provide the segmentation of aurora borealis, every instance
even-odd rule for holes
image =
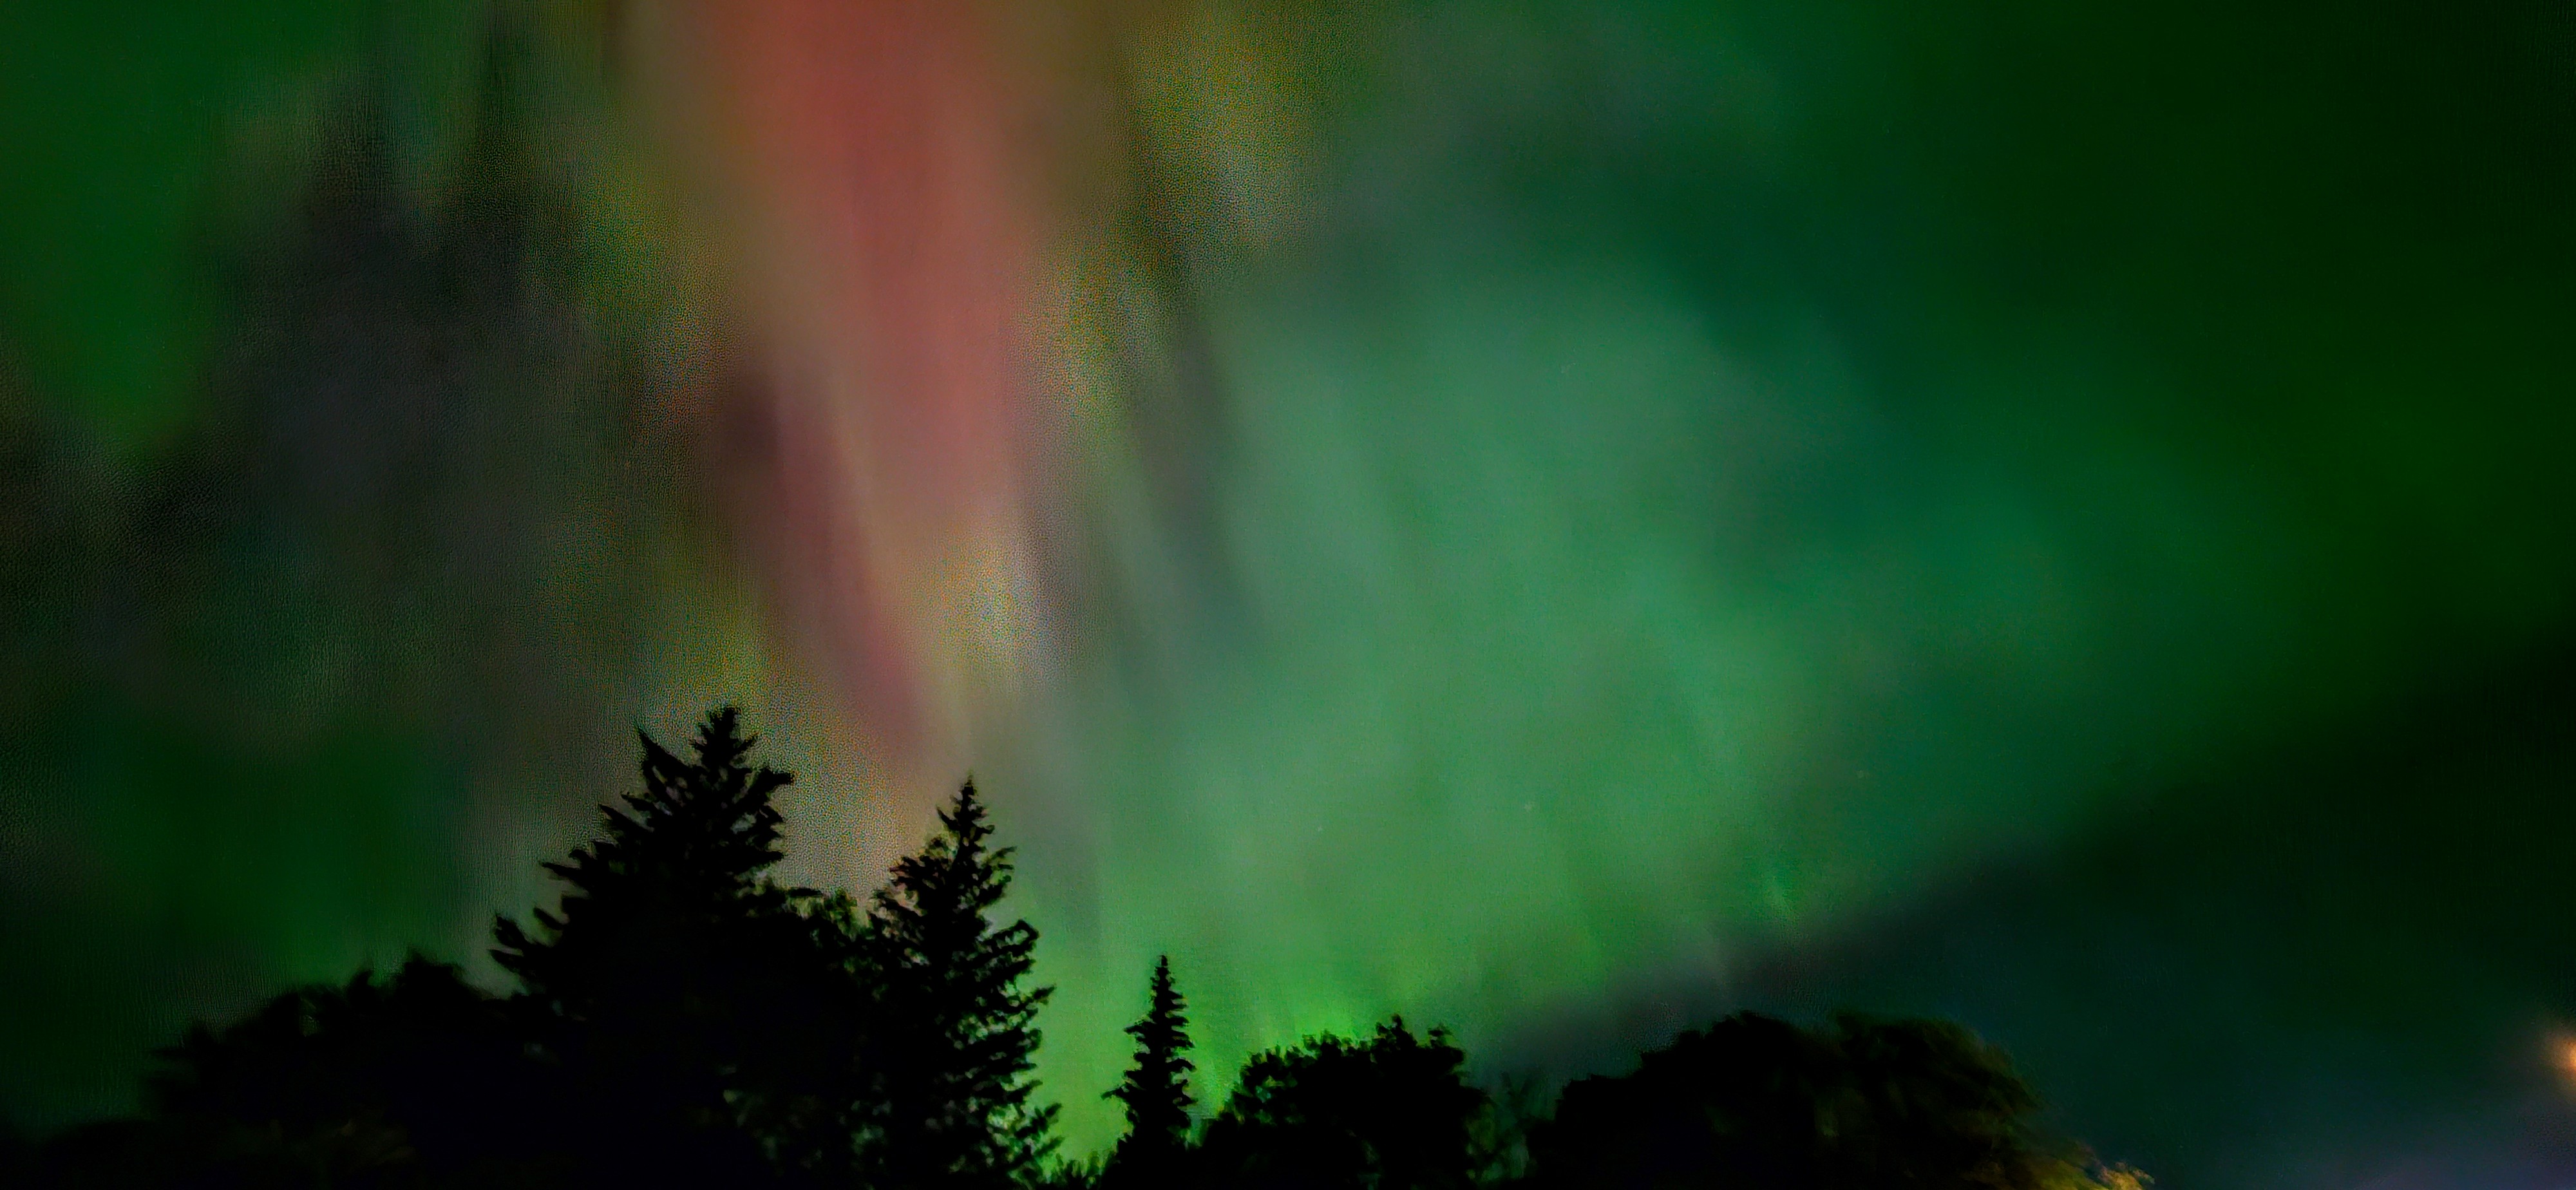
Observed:
[[[2073,1130],[2174,1186],[2555,1185],[2576,1171],[2576,1111],[2551,1046],[2576,1026],[2575,741],[2576,23],[2564,4],[1213,3],[389,2],[0,9],[0,1108],[37,1128],[120,1107],[149,1049],[188,1019],[417,948],[465,959],[627,777],[633,724],[669,733],[730,697],[792,768],[790,862],[806,880],[867,885],[970,767],[1023,861],[1015,900],[1043,932],[1045,1078],[1078,1147],[1108,1135],[1110,1085],[1154,955],[1170,951],[1213,1071],[1253,1048],[1398,1012],[1452,1025],[1489,1073],[1586,1071],[1734,1005],[1942,1012],[2008,1046]]]

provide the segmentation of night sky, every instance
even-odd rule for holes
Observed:
[[[131,1107],[149,1048],[286,986],[423,951],[478,964],[489,917],[551,895],[539,872],[630,779],[634,726],[677,735],[710,704],[736,700],[789,768],[790,875],[865,889],[970,768],[1022,856],[1015,905],[1042,929],[1044,1078],[1079,1152],[1113,1135],[1112,1084],[1154,955],[1170,952],[1212,1073],[1255,1048],[1396,1013],[1455,1026],[1485,1076],[1594,1072],[1736,1006],[1953,1015],[2012,1051],[2067,1129],[2176,1188],[2551,1187],[2575,1182],[2576,708],[2576,9],[2532,3],[1474,2],[424,0],[88,5],[0,5],[0,1111],[35,1130]]]

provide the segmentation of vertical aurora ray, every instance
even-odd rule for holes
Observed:
[[[1066,968],[1065,1021],[1133,1011],[1114,974],[1173,947],[1197,973],[1220,1054],[1398,1009],[1449,1019],[1491,1053],[1538,1024],[1661,996],[1717,1005],[1741,974],[1866,931],[1909,901],[2148,815],[2218,814],[2182,790],[2237,785],[2229,765],[2376,718],[2428,675],[2511,667],[2564,632],[2568,487],[2549,460],[2571,430],[2549,328],[2568,308],[2544,261],[2568,261],[2564,73],[2500,17],[2403,52],[2371,32],[2280,69],[2262,51],[2304,26],[2285,11],[2114,12],[2086,19],[1772,8],[1351,6],[1160,8],[1118,29],[1124,177],[1083,256],[1073,369],[1089,536],[1069,566],[1067,655],[1018,775],[1080,807],[1079,828],[1032,841]],[[1104,1083],[1117,1057],[1099,1027],[1057,1042],[1058,1069]],[[2285,1022],[2275,1059],[2328,1043]]]
[[[760,452],[743,460],[768,486],[750,505],[781,610],[875,742],[901,756],[915,774],[951,774],[964,765],[972,702],[1010,684],[1030,662],[1035,573],[1030,502],[1048,432],[1027,383],[1035,366],[1034,255],[1045,233],[1022,192],[1030,181],[1010,154],[1007,100],[969,8],[889,0],[883,3],[689,7],[674,14],[674,54],[686,54],[723,160],[741,166],[733,200],[743,217],[738,239],[753,342],[747,382]]]

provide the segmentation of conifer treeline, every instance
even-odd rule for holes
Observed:
[[[458,968],[415,956],[391,974],[293,990],[229,1027],[193,1026],[150,1079],[144,1116],[74,1128],[40,1146],[0,1150],[0,1181],[58,1187],[382,1188],[836,1187],[884,1190],[1319,1188],[1366,1190],[1948,1187],[2018,1190],[2136,1185],[2128,1171],[2091,1169],[2031,1128],[2036,1099],[1997,1053],[1954,1025],[1841,1017],[1819,1031],[1745,1013],[1647,1055],[1635,1074],[1572,1083],[1551,1118],[1523,1119],[1466,1078],[1464,1054],[1441,1028],[1418,1035],[1398,1017],[1359,1037],[1324,1036],[1250,1058],[1216,1112],[1194,1121],[1186,1001],[1166,957],[1152,971],[1133,1064],[1115,1089],[1128,1131],[1098,1163],[1055,1160],[1054,1107],[1034,1101],[1035,1016],[1051,989],[1027,986],[1037,933],[1025,922],[996,920],[1013,871],[970,781],[941,813],[939,833],[867,900],[778,884],[768,872],[782,857],[774,795],[792,776],[749,761],[753,743],[729,707],[708,716],[686,761],[643,735],[642,789],[603,809],[602,834],[549,869],[567,886],[557,910],[496,920],[494,956],[520,987],[500,997],[468,984]]]

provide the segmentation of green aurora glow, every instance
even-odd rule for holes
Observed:
[[[2576,937],[2556,841],[2576,825],[2564,674],[2576,586],[2576,42],[2565,6],[1527,3],[1104,6],[1094,29],[1129,162],[1065,221],[1071,460],[1050,535],[1049,662],[975,726],[972,763],[1024,853],[1020,894],[1055,982],[1045,1074],[1079,1147],[1109,1134],[1108,1087],[1154,954],[1172,952],[1214,1070],[1251,1048],[1393,1012],[1454,1025],[1489,1070],[1591,1068],[1730,1004],[1943,1011],[2003,1041],[2080,1133],[2179,1186],[2356,1186],[2426,1152],[2517,1153],[2576,1128],[2547,1085],[2540,1040],[2576,1007]],[[39,1125],[115,1107],[175,1022],[416,945],[460,956],[623,777],[628,723],[675,731],[707,700],[738,696],[804,779],[791,806],[800,872],[860,882],[925,816],[837,716],[820,661],[764,619],[774,575],[734,543],[720,419],[686,411],[722,312],[687,280],[697,232],[637,194],[658,160],[582,9],[549,17],[494,102],[470,4],[197,7],[111,21],[48,4],[0,12],[0,551],[0,711],[0,1103]],[[373,119],[377,172],[348,185],[346,126]],[[480,301],[451,280],[485,266],[537,297]]]

